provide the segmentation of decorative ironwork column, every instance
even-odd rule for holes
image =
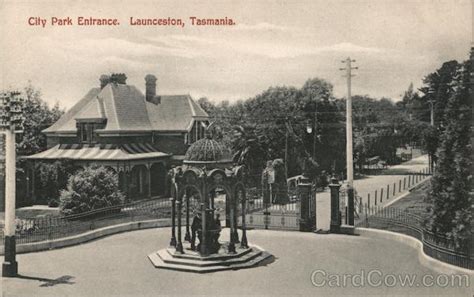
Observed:
[[[174,197],[173,197],[169,200],[171,200],[171,218],[172,222],[171,235],[170,246],[176,247],[176,243],[175,226],[175,212],[176,202]]]
[[[237,205],[238,204],[237,197],[232,197],[232,205],[231,210],[233,207],[233,211],[232,214],[231,214],[234,226],[232,234],[234,243],[240,243],[239,238],[237,228],[238,230],[237,222],[238,220]]]
[[[190,231],[190,221],[189,204],[190,196],[186,194],[185,193],[186,209],[186,228],[184,240],[190,242],[191,238]]]
[[[235,219],[234,215],[234,211],[235,211],[234,207],[231,207],[230,212],[230,222],[231,226],[230,227],[230,239],[228,249],[228,253],[232,254],[236,253],[235,244],[234,232],[235,227],[235,223],[234,219]]]
[[[201,201],[202,224],[201,236],[200,243],[200,253],[203,257],[204,256],[208,255],[207,238],[207,234],[208,230],[207,225],[207,214],[206,205],[203,201],[202,203]],[[206,196],[205,191],[202,196],[204,201],[207,199],[203,198]]]
[[[182,228],[181,223],[182,207],[182,203],[181,199],[179,199],[176,201],[177,205],[177,209],[178,213],[177,218],[178,221],[177,226],[177,239],[176,252],[178,252],[182,254],[184,254],[184,252],[182,242],[181,230]]]
[[[241,227],[242,229],[241,248],[248,248],[248,243],[246,233],[246,223],[245,219],[246,215],[246,199],[245,194],[241,191],[239,191],[240,195],[241,202],[242,220],[242,225]]]
[[[147,197],[150,198],[152,197],[151,182],[151,164],[147,163],[149,164],[146,164],[147,172],[147,184],[148,182],[147,189]]]

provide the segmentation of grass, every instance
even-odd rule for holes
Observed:
[[[424,219],[429,217],[428,209],[433,206],[427,199],[429,194],[431,190],[431,183],[429,179],[419,185],[406,196],[393,203],[390,207],[400,209],[419,216]]]
[[[427,198],[431,190],[431,182],[427,180],[414,188],[409,194],[390,205],[389,209],[396,209],[399,215],[391,215],[391,219],[383,219],[383,210],[380,215],[369,216],[366,222],[362,216],[358,226],[365,227],[367,223],[370,228],[385,230],[401,233],[419,238],[420,237],[420,233],[406,226],[395,223],[398,220],[405,221],[403,213],[409,213],[417,216],[421,218],[421,220],[410,220],[410,223],[406,222],[411,226],[418,230],[421,230],[425,221],[430,217],[429,209],[432,205]]]

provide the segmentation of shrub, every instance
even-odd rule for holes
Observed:
[[[48,202],[48,206],[52,208],[60,206],[59,205],[59,201],[56,199],[50,199]]]
[[[125,199],[123,193],[119,191],[118,178],[117,174],[111,170],[101,166],[91,166],[70,176],[66,190],[61,191],[60,200],[60,210],[63,215],[77,214],[93,210],[122,204]]]
[[[49,201],[53,199],[58,200],[60,195],[61,190],[66,188],[69,176],[77,169],[70,160],[58,160],[53,162],[38,162],[35,166],[35,175],[37,179],[35,192],[37,196],[37,201],[44,204],[49,203]]]

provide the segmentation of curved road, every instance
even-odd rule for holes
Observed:
[[[359,274],[377,270],[384,274],[414,274],[419,281],[423,275],[439,276],[437,272],[418,263],[418,251],[395,241],[368,238],[364,236],[320,235],[309,233],[254,230],[248,233],[249,241],[264,248],[276,257],[275,261],[265,266],[250,269],[204,274],[195,274],[155,269],[147,259],[148,254],[167,245],[169,241],[169,228],[137,231],[119,234],[77,246],[50,251],[18,255],[20,278],[2,278],[2,296],[116,296],[199,295],[279,295],[294,296],[298,295],[325,296],[330,295],[371,296],[472,296],[472,275],[470,280],[471,288],[461,287],[424,287],[420,285],[409,288],[398,284],[393,287],[371,287],[367,284],[361,287],[353,286],[350,281],[344,286],[341,279],[340,287],[314,286],[311,281],[312,272],[319,269],[328,275],[341,274]],[[315,280],[319,283],[324,282],[323,272],[318,273]],[[224,229],[224,239],[229,229]]]

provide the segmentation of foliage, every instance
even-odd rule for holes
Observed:
[[[447,100],[442,121],[444,125],[439,141],[438,156],[438,162],[432,182],[432,198],[434,205],[431,218],[431,229],[437,234],[445,235],[454,239],[460,249],[466,248],[473,236],[472,213],[473,198],[472,187],[472,167],[470,133],[472,117],[471,102],[472,90],[469,90],[470,76],[473,70],[472,60],[474,53],[471,53],[471,59],[458,68],[452,79],[453,83],[452,94]]]
[[[221,141],[233,149],[235,161],[241,164],[246,164],[252,175],[259,176],[265,165],[265,161],[285,157],[286,142],[288,142],[288,176],[299,175],[309,158],[313,158],[313,144],[316,143],[316,151],[315,162],[330,172],[336,163],[337,170],[343,170],[346,158],[338,152],[344,151],[343,127],[330,125],[340,123],[341,117],[337,112],[337,107],[332,97],[332,85],[322,79],[314,78],[307,81],[300,89],[292,87],[272,87],[252,98],[231,104],[225,101],[214,105],[205,98],[201,98],[199,102],[223,131]],[[312,133],[306,133],[306,127],[309,123],[313,128]],[[315,119],[315,111],[319,113]]]
[[[39,203],[48,203],[52,199],[58,199],[61,190],[66,188],[67,180],[70,175],[77,169],[73,164],[72,161],[66,160],[59,160],[52,162],[39,162],[35,164],[35,178],[36,176],[35,193]]]
[[[23,109],[25,118],[24,123],[24,132],[17,139],[17,149],[20,155],[30,155],[42,151],[46,149],[46,137],[41,131],[57,121],[64,111],[60,109],[58,104],[51,108],[47,104],[42,98],[41,92],[30,84],[24,89],[24,91],[26,98]]]
[[[48,202],[48,206],[52,208],[58,207],[59,205],[59,201],[56,199],[50,199]]]
[[[233,135],[231,147],[234,153],[233,156],[233,161],[240,165],[245,165],[249,170],[249,176],[252,177],[248,179],[252,184],[249,186],[258,186],[259,182],[258,177],[261,173],[261,168],[265,166],[266,156],[265,151],[260,147],[256,133],[252,126],[247,126],[247,128],[240,126],[235,126],[233,129]]]
[[[92,210],[118,205],[124,202],[125,196],[119,191],[118,178],[117,174],[111,170],[101,166],[91,166],[73,175],[69,178],[66,190],[61,191],[60,202],[60,212],[65,215],[82,213]]]

